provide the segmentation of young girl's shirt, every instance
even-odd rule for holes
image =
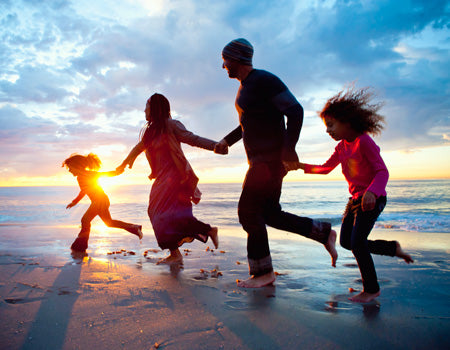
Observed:
[[[349,142],[343,140],[338,143],[332,156],[322,165],[317,165],[305,164],[304,173],[327,174],[333,170],[338,164],[342,164],[342,171],[349,185],[349,191],[354,199],[360,197],[367,191],[374,193],[377,197],[386,195],[386,186],[388,181],[389,175],[387,168],[380,154],[380,149],[375,143],[370,136],[366,134],[362,134],[353,141]]]
[[[87,194],[91,200],[97,200],[102,198],[107,196],[106,195],[101,187],[98,183],[98,179],[103,174],[95,171],[84,171],[83,174],[77,175],[77,180],[80,187],[80,190]]]

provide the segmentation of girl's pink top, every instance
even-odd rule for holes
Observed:
[[[353,142],[348,142],[344,140],[340,141],[331,157],[322,165],[317,165],[305,164],[304,173],[327,174],[333,170],[339,163],[342,165],[342,171],[349,185],[349,191],[354,199],[360,197],[367,191],[374,193],[377,197],[386,195],[386,186],[388,181],[389,175],[387,168],[380,154],[380,149],[375,143],[370,136],[366,134],[362,134],[356,138]]]

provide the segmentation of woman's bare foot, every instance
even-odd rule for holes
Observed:
[[[216,250],[219,246],[218,229],[217,227],[212,227],[208,233],[206,234],[211,238]]]
[[[276,278],[274,273],[273,271],[271,272],[257,277],[253,276],[243,281],[237,280],[237,283],[238,287],[247,288],[258,288],[270,285],[274,282]]]
[[[380,295],[380,291],[379,291],[376,293],[368,293],[363,291],[356,295],[349,298],[348,299],[354,302],[358,302],[365,303],[369,302],[373,300]]]
[[[331,265],[334,267],[336,267],[336,263],[338,256],[335,246],[337,236],[336,231],[332,230],[331,230],[329,235],[328,240],[326,244],[324,244],[326,249],[329,253],[331,257],[332,261]]]
[[[139,238],[141,241],[143,237],[142,229],[142,226],[140,225],[135,225],[136,233],[135,233]]]
[[[398,241],[396,241],[396,249],[395,256],[404,259],[406,263],[413,263],[414,261],[409,254],[405,253],[402,249]]]
[[[183,258],[178,248],[177,250],[172,250],[171,249],[170,254],[168,257],[160,259],[156,264],[158,265],[161,264],[170,264],[168,265],[175,264],[179,264],[183,262]]]

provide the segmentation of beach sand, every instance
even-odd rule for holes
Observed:
[[[416,261],[411,266],[394,257],[374,257],[382,293],[375,301],[365,304],[351,303],[349,288],[361,290],[360,274],[351,252],[338,248],[339,257],[336,268],[331,268],[329,256],[321,245],[296,235],[270,230],[270,244],[277,280],[275,285],[255,290],[237,288],[235,280],[248,278],[245,235],[239,227],[220,229],[220,248],[214,250],[199,242],[184,245],[181,250],[184,255],[184,266],[178,269],[154,263],[167,253],[159,250],[150,228],[145,226],[143,242],[118,230],[93,226],[87,257],[71,256],[69,246],[77,232],[77,227],[13,226],[0,226],[0,349],[309,349],[450,349],[450,242],[448,234],[404,232],[377,228],[371,235],[371,239],[384,238],[398,239]]]

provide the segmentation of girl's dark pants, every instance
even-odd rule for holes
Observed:
[[[276,162],[270,163],[264,162],[252,163],[247,172],[238,206],[238,210],[239,220],[244,230],[248,233],[247,244],[247,249],[250,272],[251,275],[257,276],[265,274],[273,271],[272,263],[270,253],[266,224],[278,229],[291,232],[326,243],[331,227],[329,224],[319,233],[314,238],[312,233],[313,229],[313,220],[309,218],[294,215],[281,210],[280,200],[283,177],[287,174],[281,162]]]
[[[364,291],[368,293],[376,293],[380,290],[375,269],[371,254],[395,256],[396,248],[396,241],[375,240],[373,241],[367,239],[377,219],[383,210],[386,204],[386,196],[382,196],[377,199],[376,204],[374,209],[370,211],[362,211],[361,204],[361,198],[355,199],[350,198],[345,211],[341,227],[340,240],[341,246],[352,251],[357,261],[360,271],[362,279]]]

